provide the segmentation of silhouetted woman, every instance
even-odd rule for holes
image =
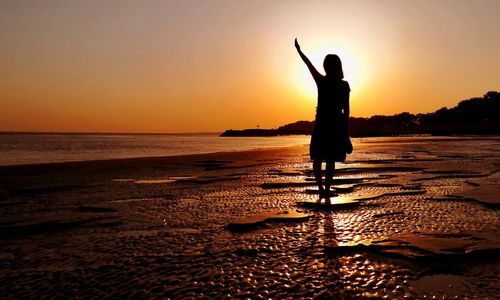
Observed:
[[[350,88],[348,82],[343,80],[343,72],[340,58],[336,55],[332,54],[328,54],[325,58],[323,64],[326,75],[320,74],[301,50],[296,38],[295,41],[295,46],[301,58],[307,66],[317,85],[318,95],[315,121],[310,144],[310,157],[313,162],[313,168],[315,179],[318,185],[320,197],[328,197],[333,180],[333,175],[335,168],[335,162],[343,162],[346,158],[346,154],[352,152],[352,146],[349,140],[347,128],[350,111],[349,110],[349,98]],[[323,187],[321,169],[322,161],[326,161],[325,180],[325,187]]]

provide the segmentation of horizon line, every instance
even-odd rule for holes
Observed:
[[[108,132],[86,131],[0,131],[0,135],[5,134],[5,135],[10,134],[104,134],[116,135],[123,134],[127,134],[148,135],[172,135],[195,134],[219,134],[224,131],[206,131],[184,132]]]

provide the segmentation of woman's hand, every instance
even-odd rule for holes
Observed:
[[[297,38],[295,38],[295,47],[297,50],[297,51],[301,58],[307,66],[313,77],[316,82],[322,78],[323,76],[318,72],[310,61],[305,54],[301,51],[300,46],[297,40]]]

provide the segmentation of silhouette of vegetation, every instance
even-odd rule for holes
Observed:
[[[406,112],[390,116],[378,115],[367,118],[349,117],[349,128],[350,136],[355,137],[384,136],[422,134],[442,135],[465,134],[500,134],[500,93],[495,91],[490,91],[480,98],[473,98],[461,101],[458,105],[452,108],[448,108],[444,107],[432,113],[420,114],[413,114]],[[229,130],[224,132],[221,136],[268,136],[302,134],[308,135],[312,132],[314,121],[299,121],[294,123],[288,124],[275,129],[261,129]]]

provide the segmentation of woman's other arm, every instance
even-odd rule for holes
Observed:
[[[304,62],[308,68],[315,81],[316,81],[323,76],[316,70],[316,69],[311,62],[303,52],[301,51],[300,46],[296,38],[295,41],[295,47],[301,58]]]
[[[350,105],[349,103],[350,93],[347,93],[346,99],[346,103],[344,109],[344,115],[347,120],[349,119],[350,115]]]
[[[343,116],[346,123],[346,127],[348,125],[350,114],[350,88],[348,84],[346,84],[346,89],[343,99],[344,97],[343,106]]]

